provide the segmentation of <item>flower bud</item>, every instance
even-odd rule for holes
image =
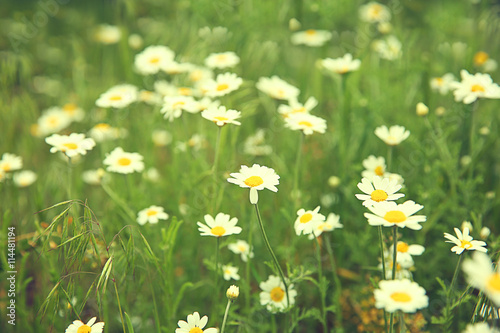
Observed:
[[[235,286],[236,285],[231,285],[227,290],[226,295],[229,300],[234,300],[238,298],[239,294],[239,287]]]
[[[419,116],[426,116],[429,112],[429,108],[423,103],[421,102],[417,104],[416,109],[416,114]]]

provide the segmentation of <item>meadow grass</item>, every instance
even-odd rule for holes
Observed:
[[[1,331],[45,332],[65,330],[74,320],[88,321],[92,316],[105,323],[104,332],[171,332],[192,312],[210,316],[207,327],[222,327],[227,288],[233,284],[240,287],[240,296],[230,304],[224,332],[386,332],[383,321],[395,323],[395,331],[428,332],[462,331],[472,321],[486,321],[498,326],[498,321],[478,313],[483,303],[498,311],[497,305],[468,284],[457,263],[471,253],[455,256],[442,235],[470,220],[475,240],[483,226],[492,230],[486,240],[489,257],[498,261],[499,180],[498,99],[480,99],[470,106],[454,100],[453,93],[442,95],[430,88],[429,80],[449,72],[459,78],[459,71],[482,72],[472,61],[478,51],[486,51],[492,59],[499,59],[500,25],[498,5],[492,1],[390,1],[392,33],[402,42],[402,55],[394,60],[383,59],[372,49],[373,40],[385,37],[372,25],[358,18],[359,1],[167,1],[62,2],[38,1],[1,3],[0,94],[2,102],[0,152],[21,155],[24,169],[33,170],[39,177],[33,185],[24,188],[16,186],[11,176],[1,182],[0,285]],[[241,59],[237,66],[214,73],[234,72],[244,80],[240,88],[218,100],[229,109],[241,110],[241,126],[227,125],[220,127],[196,114],[186,113],[171,123],[163,117],[159,106],[136,102],[122,109],[96,107],[96,99],[112,86],[127,83],[152,92],[158,79],[182,86],[189,84],[186,75],[139,75],[134,68],[134,57],[149,45],[166,45],[176,53],[176,61],[203,65],[205,57],[214,52],[234,51]],[[422,229],[393,228],[403,242],[425,245],[425,253],[415,258],[411,278],[426,290],[430,303],[415,314],[391,315],[376,308],[373,293],[381,279],[381,246],[387,250],[394,242],[393,229],[370,226],[363,214],[368,211],[355,196],[363,167],[362,162],[370,155],[385,157],[388,170],[404,177],[403,200],[413,200],[424,206]],[[33,126],[45,109],[71,102],[85,110],[85,118],[64,128],[60,134],[87,133],[94,125],[104,122],[127,130],[127,136],[99,143],[85,155],[68,163],[60,153],[52,154],[44,138],[33,134]],[[274,169],[280,177],[278,192],[259,191],[259,209],[267,237],[287,281],[297,292],[294,306],[281,313],[271,313],[259,301],[260,286],[270,275],[281,276],[260,234],[255,207],[249,203],[248,191],[227,182],[228,175],[255,163]],[[310,112],[327,120],[327,132],[307,135],[286,128],[277,107],[288,102],[275,100],[254,87],[260,77],[278,76],[300,89],[299,102],[315,96],[319,104]],[[128,174],[107,173],[99,186],[83,182],[84,170],[102,168],[105,157],[118,146],[144,156],[145,169],[156,168],[160,177],[152,179],[145,172]],[[337,213],[344,227],[312,239],[294,232],[298,209],[312,210],[319,205],[323,214]],[[219,211],[238,218],[241,234],[218,238],[215,260],[215,239],[200,236],[197,224],[207,214],[215,216]],[[7,227],[16,226],[16,327],[7,323]],[[299,20],[302,29],[331,30],[332,38],[322,47],[291,44],[290,19]],[[349,52],[362,63],[359,70],[341,76],[330,73],[319,65],[319,59],[340,57]],[[391,148],[374,135],[377,126],[398,124],[411,132],[409,139]],[[259,157],[245,153],[244,141],[261,127],[273,153]],[[105,46],[92,38],[97,25],[115,24],[123,34],[117,43]],[[170,217],[155,224],[138,225],[136,213],[152,205],[162,206]],[[254,257],[244,262],[226,246],[241,238],[252,245]],[[226,281],[214,268],[231,263],[239,268],[240,281]],[[164,147],[153,144],[152,133],[158,129],[170,132],[173,141]],[[427,117],[416,116],[415,107],[421,101],[431,109]],[[130,34],[141,35],[143,45],[134,49],[127,41]],[[217,36],[213,27],[226,27],[228,31]],[[497,68],[490,73],[495,83],[500,81]],[[193,135],[203,136],[199,145],[193,139]]]

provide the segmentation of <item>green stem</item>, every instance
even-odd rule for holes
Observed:
[[[401,310],[400,313],[400,333],[406,333],[406,327],[404,318],[404,314]]]
[[[453,297],[452,293],[457,279],[460,266],[463,257],[463,253],[459,255],[459,259],[457,263],[451,283],[447,293],[446,302],[446,307],[444,311],[444,316],[446,317],[444,322],[445,328],[449,329],[449,328],[451,324],[452,317],[451,319],[452,310],[451,305]]]
[[[223,318],[223,322],[221,328],[221,333],[224,333],[224,331],[228,315],[230,307],[230,306],[232,302],[231,300],[228,300],[227,307],[226,305],[225,313]]]
[[[300,165],[302,154],[302,148],[304,139],[304,135],[302,132],[300,135],[297,154],[296,158],[295,167],[294,177],[293,188],[292,196],[294,197],[295,207],[296,208],[297,208],[299,200],[299,192],[298,188],[299,178]]]
[[[117,288],[115,279],[113,277],[113,282],[117,299],[117,301],[119,309],[121,320],[122,324],[123,332],[126,332],[125,326],[125,322],[123,316],[123,312],[121,306],[121,305]]]
[[[330,241],[330,237],[326,237],[326,245],[327,251],[329,255],[331,269],[334,282],[335,286],[335,291],[333,297],[334,298],[333,302],[335,310],[335,325],[336,331],[341,332],[343,331],[342,317],[340,300],[342,291],[341,282],[338,276],[336,266],[334,255],[331,246]]]
[[[385,257],[383,239],[382,226],[378,226],[378,232],[380,249],[382,261],[382,280],[386,280],[386,270]],[[384,308],[383,312],[384,318],[384,323],[385,331],[388,332],[388,329],[387,314]]]
[[[216,243],[215,264],[215,274],[214,281],[215,285],[214,296],[214,309],[215,313],[217,313],[218,305],[219,297],[218,299],[219,281],[219,272],[220,274],[219,265],[219,257],[220,241],[220,237],[216,237]]]
[[[386,161],[387,166],[387,170],[391,171],[392,160],[393,146],[388,145],[387,159],[387,163]]]
[[[222,127],[218,126],[217,138],[216,140],[215,153],[213,165],[212,170],[215,180],[218,166],[218,159],[220,148],[221,133]]]
[[[283,272],[275,255],[271,247],[268,239],[263,225],[258,207],[258,205],[256,202],[255,206],[259,224],[262,235],[269,252],[271,255],[280,275],[282,281],[284,285],[287,301],[287,307],[291,306],[290,305],[290,302],[288,288]]]
[[[393,226],[393,253],[392,280],[395,280],[396,275],[397,259],[397,225]],[[393,326],[394,324],[394,312],[391,312],[390,317],[390,332],[392,333],[394,328]]]
[[[326,296],[325,290],[323,288],[323,273],[322,268],[321,251],[321,247],[318,239],[314,232],[313,231],[313,235],[315,239],[317,247],[316,248],[316,253],[318,264],[318,283],[319,289],[321,296],[321,302],[322,320],[323,332],[326,333],[328,332],[327,326],[326,315],[326,304],[325,300]]]

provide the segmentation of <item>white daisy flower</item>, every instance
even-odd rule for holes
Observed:
[[[365,169],[362,173],[362,177],[371,180],[376,176],[387,177],[388,173],[386,169],[385,157],[378,157],[371,155],[363,161],[362,164]]]
[[[265,145],[265,133],[263,129],[258,129],[255,134],[248,137],[247,138],[244,143],[244,153],[249,155],[260,156],[270,155],[273,151],[271,145]]]
[[[103,24],[98,26],[94,33],[94,40],[95,40],[100,43],[108,45],[118,43],[121,38],[122,34],[120,28],[116,26],[105,24]]]
[[[298,102],[296,98],[294,98],[288,101],[288,105],[284,104],[278,105],[278,112],[285,118],[295,114],[302,113],[310,113],[311,110],[318,105],[318,101],[314,97],[310,97],[304,104]]]
[[[327,126],[326,120],[322,118],[305,113],[297,113],[285,118],[285,126],[293,130],[300,130],[306,135],[310,135],[315,132],[320,133],[325,133]]]
[[[440,77],[435,77],[430,80],[430,86],[432,90],[437,91],[442,95],[446,95],[449,91],[453,89],[452,87],[452,83],[456,82],[455,77],[452,73],[447,73]]]
[[[106,170],[110,172],[114,172],[118,173],[127,174],[135,172],[142,172],[144,169],[143,156],[138,153],[133,153],[125,152],[121,147],[117,147],[111,152],[107,154],[103,162],[107,166]]]
[[[291,85],[277,76],[272,76],[271,78],[261,77],[256,84],[257,89],[268,95],[273,98],[283,100],[289,100],[296,99],[300,93],[299,89]]]
[[[234,253],[236,254],[240,254],[241,256],[242,261],[247,262],[249,257],[250,258],[254,258],[254,254],[249,245],[246,241],[242,240],[238,240],[234,243],[232,243],[228,245],[228,249]]]
[[[208,322],[208,317],[204,316],[200,318],[199,312],[195,312],[187,316],[187,322],[179,319],[178,324],[179,328],[176,329],[175,333],[218,333],[218,330],[215,328],[210,328],[204,329],[204,328]]]
[[[101,168],[98,169],[88,170],[87,170],[82,173],[82,178],[85,183],[92,185],[100,185],[102,182],[106,174],[105,170]]]
[[[419,256],[425,251],[425,247],[421,245],[415,244],[409,244],[402,241],[398,241],[396,245],[397,256],[396,259],[398,262],[402,263],[403,267],[407,268],[413,266],[413,260],[412,256]],[[390,255],[392,258],[393,249],[393,245],[390,248]]]
[[[210,97],[218,97],[226,95],[236,90],[240,87],[243,82],[243,80],[234,73],[224,73],[219,75],[213,80],[207,80],[201,84],[200,88],[204,95]]]
[[[222,53],[213,53],[208,56],[204,62],[207,67],[212,68],[219,68],[217,69],[230,68],[236,66],[240,62],[240,58],[233,52],[224,52]]]
[[[140,74],[144,75],[155,74],[159,72],[164,65],[174,60],[175,54],[171,49],[165,46],[149,46],[135,56],[134,64],[136,69]]]
[[[94,139],[97,142],[102,142],[110,140],[113,140],[125,137],[127,134],[127,129],[113,127],[106,123],[99,123],[90,129],[88,133],[90,137]]]
[[[124,108],[137,101],[138,91],[137,87],[129,84],[121,84],[123,85],[118,85],[111,88],[100,96],[96,101],[96,106],[104,108],[109,108],[111,107],[121,109],[119,108]]]
[[[57,107],[51,107],[43,112],[39,119],[37,121],[37,136],[46,136],[50,134],[56,133],[68,127],[71,123],[72,119],[68,113],[64,112],[61,108]]]
[[[302,234],[306,235],[310,234],[321,224],[327,219],[323,214],[319,214],[320,206],[318,206],[313,210],[298,209],[297,214],[297,218],[295,221],[294,226],[296,233],[298,236]]]
[[[267,310],[273,313],[278,312],[282,312],[290,306],[293,306],[295,302],[295,297],[297,296],[297,292],[293,289],[293,285],[288,285],[288,293],[290,304],[287,304],[287,299],[286,294],[285,287],[283,283],[279,277],[272,275],[270,275],[267,281],[264,281],[259,284],[259,286],[263,291],[259,294],[260,300],[261,305],[266,306]]]
[[[46,143],[53,146],[50,150],[51,153],[55,153],[59,151],[64,153],[70,158],[74,157],[78,155],[86,155],[87,151],[91,151],[96,144],[92,138],[86,138],[84,134],[75,133],[71,133],[69,136],[65,135],[54,134],[51,136],[45,139]]]
[[[385,125],[375,128],[375,133],[377,137],[378,137],[388,145],[393,146],[397,145],[409,137],[411,131],[405,130],[404,126],[395,125],[388,128]]]
[[[168,119],[171,123],[175,119],[180,117],[182,115],[182,111],[186,111],[192,113],[198,112],[197,104],[193,97],[189,96],[165,96],[163,105],[160,112],[164,114],[164,118]]]
[[[168,131],[159,129],[152,131],[152,140],[155,146],[159,147],[163,147],[168,145],[172,142],[173,138],[172,134]]]
[[[331,32],[324,30],[307,29],[309,30],[297,32],[291,35],[291,40],[292,44],[297,45],[301,45],[301,44],[312,47],[318,47],[323,46],[326,42],[330,40],[332,36]]]
[[[366,194],[355,194],[356,198],[363,201],[363,206],[370,206],[376,203],[384,201],[391,201],[398,200],[405,195],[397,192],[403,187],[395,180],[391,180],[387,178],[382,178],[378,176],[374,176],[371,182],[368,178],[363,178],[361,182],[357,184],[357,187]]]
[[[251,204],[257,204],[258,200],[258,190],[262,190],[266,188],[274,192],[278,191],[276,185],[279,185],[279,180],[280,176],[275,173],[274,169],[258,165],[260,164],[253,164],[252,167],[242,165],[238,173],[231,173],[230,176],[234,178],[227,178],[228,182],[238,185],[243,188],[250,188],[250,200]]]
[[[479,98],[500,99],[500,86],[492,81],[491,75],[487,74],[477,73],[474,75],[470,74],[467,70],[462,70],[460,72],[462,81],[452,83],[451,86],[454,90],[455,101],[464,103],[465,104],[471,104]]]
[[[212,99],[208,97],[204,97],[196,101],[197,107],[197,111],[200,112],[206,110],[210,108],[216,108],[220,106],[221,102],[218,100],[212,100]]]
[[[213,71],[207,68],[194,66],[191,69],[188,76],[189,80],[196,84],[208,80],[213,79],[214,75]]]
[[[85,113],[82,108],[81,108],[77,105],[73,103],[68,103],[64,105],[63,104],[62,111],[68,115],[72,122],[73,121],[79,122],[84,119]]]
[[[4,153],[1,160],[0,161],[0,170],[4,171],[5,172],[9,172],[22,169],[23,166],[22,157],[9,153]]]
[[[379,40],[375,40],[372,44],[373,49],[376,51],[381,58],[392,61],[397,59],[401,57],[402,53],[402,44],[395,36],[391,35],[383,39]]]
[[[315,235],[317,237],[319,236],[324,232],[330,232],[334,230],[339,228],[343,228],[343,226],[340,222],[340,217],[334,213],[330,213],[327,217],[325,221],[322,222],[317,224],[313,230],[313,231],[308,237],[309,239],[313,240]]]
[[[73,323],[68,326],[68,327],[65,331],[65,333],[102,333],[105,324],[106,323],[102,322],[95,323],[97,318],[93,316],[85,325],[82,321],[78,320],[73,321]]]
[[[454,228],[455,234],[456,232],[457,237],[454,236],[448,233],[444,233],[444,237],[449,240],[445,242],[456,244],[451,249],[451,251],[459,255],[466,250],[470,251],[475,250],[482,252],[487,252],[487,249],[483,247],[487,244],[483,241],[472,240],[474,239],[469,234],[469,228],[463,228],[463,234],[458,228]]]
[[[31,185],[35,182],[37,178],[37,174],[34,172],[30,170],[23,170],[19,172],[18,172],[13,175],[13,180],[16,186],[19,187],[27,187]]]
[[[162,97],[159,93],[152,91],[144,90],[140,90],[138,94],[138,100],[147,104],[152,105],[161,105],[162,103]]]
[[[409,200],[401,204],[397,204],[391,201],[384,201],[375,204],[377,205],[366,207],[374,214],[364,213],[364,215],[367,219],[369,224],[375,226],[381,225],[389,227],[392,226],[397,226],[402,228],[407,227],[413,230],[419,230],[423,227],[418,223],[426,221],[426,215],[413,215],[424,207],[410,200]]]
[[[378,23],[390,21],[391,17],[391,14],[388,7],[384,5],[373,1],[359,7],[359,18],[363,21],[369,23]]]
[[[498,66],[498,63],[488,55],[489,54],[483,51],[478,51],[474,56],[473,61],[475,66],[480,68],[482,71],[487,72],[492,72],[496,70]]]
[[[353,59],[353,57],[350,53],[346,53],[343,57],[334,59],[328,58],[321,60],[321,64],[325,69],[334,73],[341,74],[346,74],[346,73],[358,70],[361,64],[361,60],[357,59]]]
[[[186,62],[180,63],[172,60],[161,65],[161,70],[166,73],[170,75],[175,75],[189,72],[192,68],[194,65]]]
[[[226,106],[215,107],[209,108],[201,112],[201,116],[204,118],[213,122],[218,126],[221,127],[227,124],[241,125],[240,121],[235,121],[241,117],[241,112],[234,110],[226,110]]]
[[[461,333],[500,333],[500,330],[499,330],[495,328],[490,328],[486,322],[481,322],[483,323],[469,324],[467,325],[466,329]]]
[[[137,222],[141,225],[143,225],[147,223],[156,224],[157,224],[159,220],[166,220],[170,217],[169,216],[168,214],[164,212],[164,208],[159,206],[157,206],[153,205],[149,207],[142,210],[138,212]]]
[[[400,280],[383,280],[379,282],[379,289],[374,290],[375,302],[375,307],[384,309],[388,312],[395,312],[399,310],[406,313],[414,313],[418,310],[428,306],[428,298],[425,289],[418,285],[418,284],[407,279]]]
[[[240,234],[243,228],[236,226],[238,219],[235,217],[230,219],[230,215],[222,213],[218,213],[215,218],[208,214],[204,216],[204,218],[206,225],[200,222],[197,222],[198,228],[202,236],[206,236],[219,237],[226,236],[234,234]]]
[[[472,259],[465,259],[462,268],[465,273],[467,282],[474,287],[484,292],[489,299],[498,307],[500,306],[500,273],[498,269],[499,265],[494,271],[490,257],[482,252],[475,251],[472,256]]]
[[[234,280],[238,280],[240,279],[240,275],[238,273],[239,268],[231,265],[224,265],[222,266],[223,276],[224,280],[228,281],[232,279]]]

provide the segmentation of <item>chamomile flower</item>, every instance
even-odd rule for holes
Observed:
[[[192,113],[197,112],[197,106],[196,102],[193,97],[189,96],[165,96],[163,105],[160,112],[164,114],[164,118],[169,120],[171,123],[175,119],[180,117],[182,115],[182,111],[186,111]]]
[[[22,169],[23,166],[22,157],[9,153],[4,153],[0,161],[0,169],[4,172],[9,172]]]
[[[147,104],[152,105],[161,105],[162,103],[162,97],[159,93],[152,91],[145,90],[141,90],[138,94],[138,100]]]
[[[238,219],[235,217],[231,219],[229,214],[219,213],[215,216],[215,220],[211,215],[208,214],[204,216],[205,224],[197,221],[198,229],[202,236],[206,236],[219,237],[242,233],[241,232],[243,228],[236,226]]]
[[[140,53],[135,56],[134,64],[136,69],[140,74],[144,75],[155,74],[159,72],[167,63],[173,61],[175,54],[171,49],[165,46],[149,46]]]
[[[17,187],[27,187],[31,185],[35,182],[37,178],[37,174],[34,172],[30,170],[23,170],[19,172],[18,172],[13,175],[13,179],[14,183]]]
[[[110,140],[118,139],[127,136],[127,129],[113,127],[106,123],[99,123],[90,129],[88,133],[90,137],[94,139],[97,142],[102,142]]]
[[[406,130],[403,126],[395,125],[388,128],[385,125],[375,128],[375,133],[377,137],[378,137],[388,145],[393,146],[397,145],[408,138],[410,134],[410,131]]]
[[[320,133],[325,133],[327,126],[326,120],[322,118],[305,113],[297,113],[285,118],[285,126],[293,130],[300,130],[306,135],[310,135],[315,132]]]
[[[144,169],[143,156],[138,153],[125,152],[121,147],[117,147],[111,152],[107,154],[102,164],[108,165],[106,171],[119,173],[123,174],[127,174],[135,172],[142,172]]]
[[[371,155],[363,161],[362,164],[365,169],[362,173],[362,177],[367,179],[371,181],[376,176],[387,177],[388,173],[386,169],[385,157],[378,157]]]
[[[228,245],[228,249],[231,251],[236,254],[240,254],[241,256],[242,261],[247,262],[249,257],[250,258],[254,258],[254,254],[252,250],[247,242],[243,240],[238,240],[234,243],[232,243]]]
[[[204,81],[212,79],[214,75],[213,71],[207,68],[194,66],[191,69],[188,76],[189,80],[194,83],[197,84]]]
[[[452,85],[452,83],[456,82],[455,77],[452,73],[447,73],[440,77],[433,77],[430,81],[430,86],[432,90],[437,91],[442,95],[446,95],[449,91],[453,90]]]
[[[448,233],[444,233],[444,237],[449,240],[445,242],[456,244],[451,249],[451,251],[459,255],[463,253],[466,249],[470,251],[475,250],[482,252],[487,252],[487,249],[483,247],[487,244],[483,241],[472,240],[474,239],[469,234],[469,228],[465,227],[463,230],[463,234],[458,228],[454,228],[455,234],[456,232],[457,237],[454,236]]]
[[[200,318],[199,312],[195,312],[187,316],[187,322],[179,319],[178,324],[179,328],[176,329],[175,333],[218,333],[218,330],[215,328],[210,328],[204,329],[208,322],[208,317],[204,316]]]
[[[138,91],[137,87],[129,84],[121,84],[123,85],[118,85],[111,88],[100,96],[96,101],[96,106],[104,108],[110,108],[110,107],[119,109],[124,108],[137,101]]]
[[[392,61],[397,59],[401,57],[402,53],[402,44],[395,36],[391,35],[384,38],[386,39],[375,40],[372,44],[373,49],[376,51],[381,58]]]
[[[164,212],[164,208],[159,206],[158,206],[153,205],[149,207],[142,210],[138,212],[137,222],[141,225],[143,225],[147,223],[153,224],[157,224],[159,220],[167,220],[169,216],[168,214]]]
[[[77,105],[73,103],[68,103],[64,105],[63,104],[62,111],[68,115],[71,121],[75,121],[77,122],[82,121],[85,115],[85,113],[82,108]]]
[[[297,236],[302,234],[307,235],[312,233],[316,229],[318,225],[322,224],[326,219],[324,215],[319,213],[320,207],[321,206],[317,206],[314,210],[309,210],[301,209],[297,211],[297,218],[295,221],[294,226]]]
[[[243,80],[234,73],[224,73],[219,75],[213,80],[208,80],[201,84],[200,88],[204,94],[209,97],[217,97],[224,96],[236,90],[240,87],[243,82]]]
[[[249,195],[251,204],[257,204],[258,200],[258,190],[262,190],[266,188],[274,192],[278,191],[276,185],[279,185],[279,180],[280,176],[276,174],[275,170],[258,164],[253,164],[252,167],[242,165],[238,173],[231,173],[230,176],[234,178],[227,178],[228,182],[238,185],[243,188],[250,188],[250,193]]]
[[[224,280],[228,281],[232,279],[234,280],[238,280],[240,279],[240,275],[238,273],[239,268],[231,265],[224,265],[222,266],[223,276]]]
[[[467,282],[474,287],[477,288],[485,293],[487,297],[493,301],[497,307],[500,306],[500,274],[498,267],[494,270],[489,256],[481,252],[476,252],[472,255],[472,259],[465,259],[462,268],[465,273]]]
[[[328,58],[321,60],[321,64],[323,68],[334,73],[341,74],[346,74],[346,73],[358,70],[361,64],[361,60],[357,59],[353,59],[353,57],[350,53],[346,53],[343,57],[334,59]]]
[[[74,133],[69,134],[71,135],[63,135],[55,134],[45,139],[46,143],[53,146],[50,150],[51,154],[59,151],[64,153],[70,158],[74,157],[78,155],[86,155],[87,151],[91,151],[96,144],[92,138],[86,138],[84,134]]]
[[[474,56],[473,61],[475,66],[480,68],[482,71],[487,72],[492,72],[496,70],[498,66],[497,62],[494,59],[490,58],[489,54],[483,51],[478,51]]]
[[[454,92],[455,101],[464,103],[465,104],[471,104],[479,98],[500,99],[500,86],[492,81],[491,75],[487,74],[477,73],[474,75],[470,74],[467,70],[460,71],[462,82],[454,82],[451,86],[455,89]]]
[[[428,306],[428,298],[425,289],[418,285],[418,284],[407,279],[403,279],[401,280],[383,280],[379,282],[379,289],[374,290],[375,302],[375,307],[384,309],[388,312],[394,312],[398,310],[407,313],[413,313],[420,309],[424,308]]]
[[[105,24],[103,24],[98,26],[94,33],[94,38],[97,42],[108,45],[118,43],[121,38],[122,34],[120,28],[116,26]]]
[[[499,330],[494,328],[490,328],[486,322],[482,322],[482,323],[471,324],[467,325],[466,329],[461,333],[500,333],[500,331]]]
[[[357,184],[357,187],[366,194],[355,194],[356,198],[363,201],[363,206],[370,206],[376,203],[384,201],[393,201],[398,199],[404,196],[404,194],[396,193],[400,190],[402,186],[398,184],[396,180],[391,180],[387,178],[382,178],[378,176],[374,176],[371,182],[368,178],[363,178],[361,182]]]
[[[318,101],[314,97],[310,97],[304,104],[298,102],[296,98],[294,98],[288,101],[288,105],[284,104],[279,105],[278,112],[285,118],[295,114],[304,113],[310,113],[311,110],[318,105]]]
[[[92,185],[100,185],[106,175],[106,171],[104,169],[101,168],[97,169],[87,170],[82,173],[82,178],[85,183]]]
[[[155,146],[159,147],[163,147],[168,145],[172,142],[173,138],[172,134],[168,131],[160,129],[157,129],[152,131],[152,140]]]
[[[402,228],[407,227],[413,230],[419,230],[423,227],[418,223],[426,221],[426,216],[422,215],[412,215],[421,210],[423,206],[409,200],[401,204],[397,204],[391,201],[385,201],[377,203],[376,205],[367,207],[373,214],[369,213],[364,213],[364,215],[367,219],[369,224],[375,226],[381,225],[389,227],[392,226],[397,226]]]
[[[64,129],[70,125],[72,121],[72,119],[68,113],[64,112],[61,108],[57,107],[51,107],[43,112],[37,121],[37,135],[41,136],[45,136],[51,134],[56,133]]]
[[[201,112],[210,108],[216,108],[220,106],[221,102],[218,100],[212,100],[212,99],[208,97],[204,97],[196,101],[197,107],[198,112]]]
[[[213,69],[216,68],[221,69],[226,68],[230,68],[236,66],[240,62],[240,58],[233,52],[225,52],[221,53],[213,53],[208,56],[204,62],[206,66]]]
[[[213,122],[218,126],[221,127],[227,124],[241,125],[241,123],[235,120],[241,117],[241,112],[234,110],[227,110],[225,106],[216,107],[205,109],[207,110],[202,111],[201,116],[204,118]]]
[[[401,262],[404,267],[412,266],[413,262],[412,256],[419,256],[425,251],[425,247],[421,245],[417,244],[411,244],[411,245],[407,243],[402,241],[398,241],[396,245],[397,256],[396,258],[398,262]],[[390,246],[390,253],[391,259],[392,261],[393,246]],[[410,265],[406,263],[412,263]]]
[[[247,138],[244,143],[244,153],[249,155],[260,156],[270,155],[272,152],[272,147],[269,145],[265,145],[265,133],[263,129],[258,129],[255,134],[248,137]]]
[[[184,62],[179,63],[179,62],[174,61],[170,61],[161,65],[161,70],[166,73],[170,75],[175,75],[189,72],[194,65],[190,63]]]
[[[384,5],[373,1],[359,7],[359,17],[362,21],[370,23],[375,23],[386,22],[391,19],[391,14],[388,7]]]
[[[282,312],[290,306],[293,306],[295,302],[295,297],[297,296],[297,292],[293,289],[293,285],[288,285],[288,293],[290,304],[287,304],[287,300],[285,288],[284,284],[278,276],[270,275],[267,281],[264,281],[259,284],[259,286],[263,291],[259,294],[260,300],[261,305],[266,306],[267,310],[273,313],[278,312]]]
[[[340,218],[337,214],[331,213],[327,216],[327,217],[325,221],[316,224],[311,234],[309,234],[308,238],[310,239],[314,239],[315,235],[317,237],[323,233],[324,232],[330,232],[334,230],[339,228],[343,228],[343,226],[340,222]]]
[[[326,42],[330,40],[332,36],[331,32],[324,30],[307,29],[309,30],[297,32],[291,35],[291,40],[292,44],[297,45],[301,45],[301,44],[312,47],[318,47],[323,46]]]
[[[289,100],[296,99],[300,92],[299,89],[291,85],[277,76],[272,76],[271,78],[261,77],[256,84],[257,89],[268,95],[273,98],[281,100]]]
[[[105,324],[106,323],[102,322],[95,323],[97,318],[93,316],[85,325],[82,321],[78,320],[73,321],[73,323],[68,326],[68,327],[65,331],[65,333],[102,333]]]

